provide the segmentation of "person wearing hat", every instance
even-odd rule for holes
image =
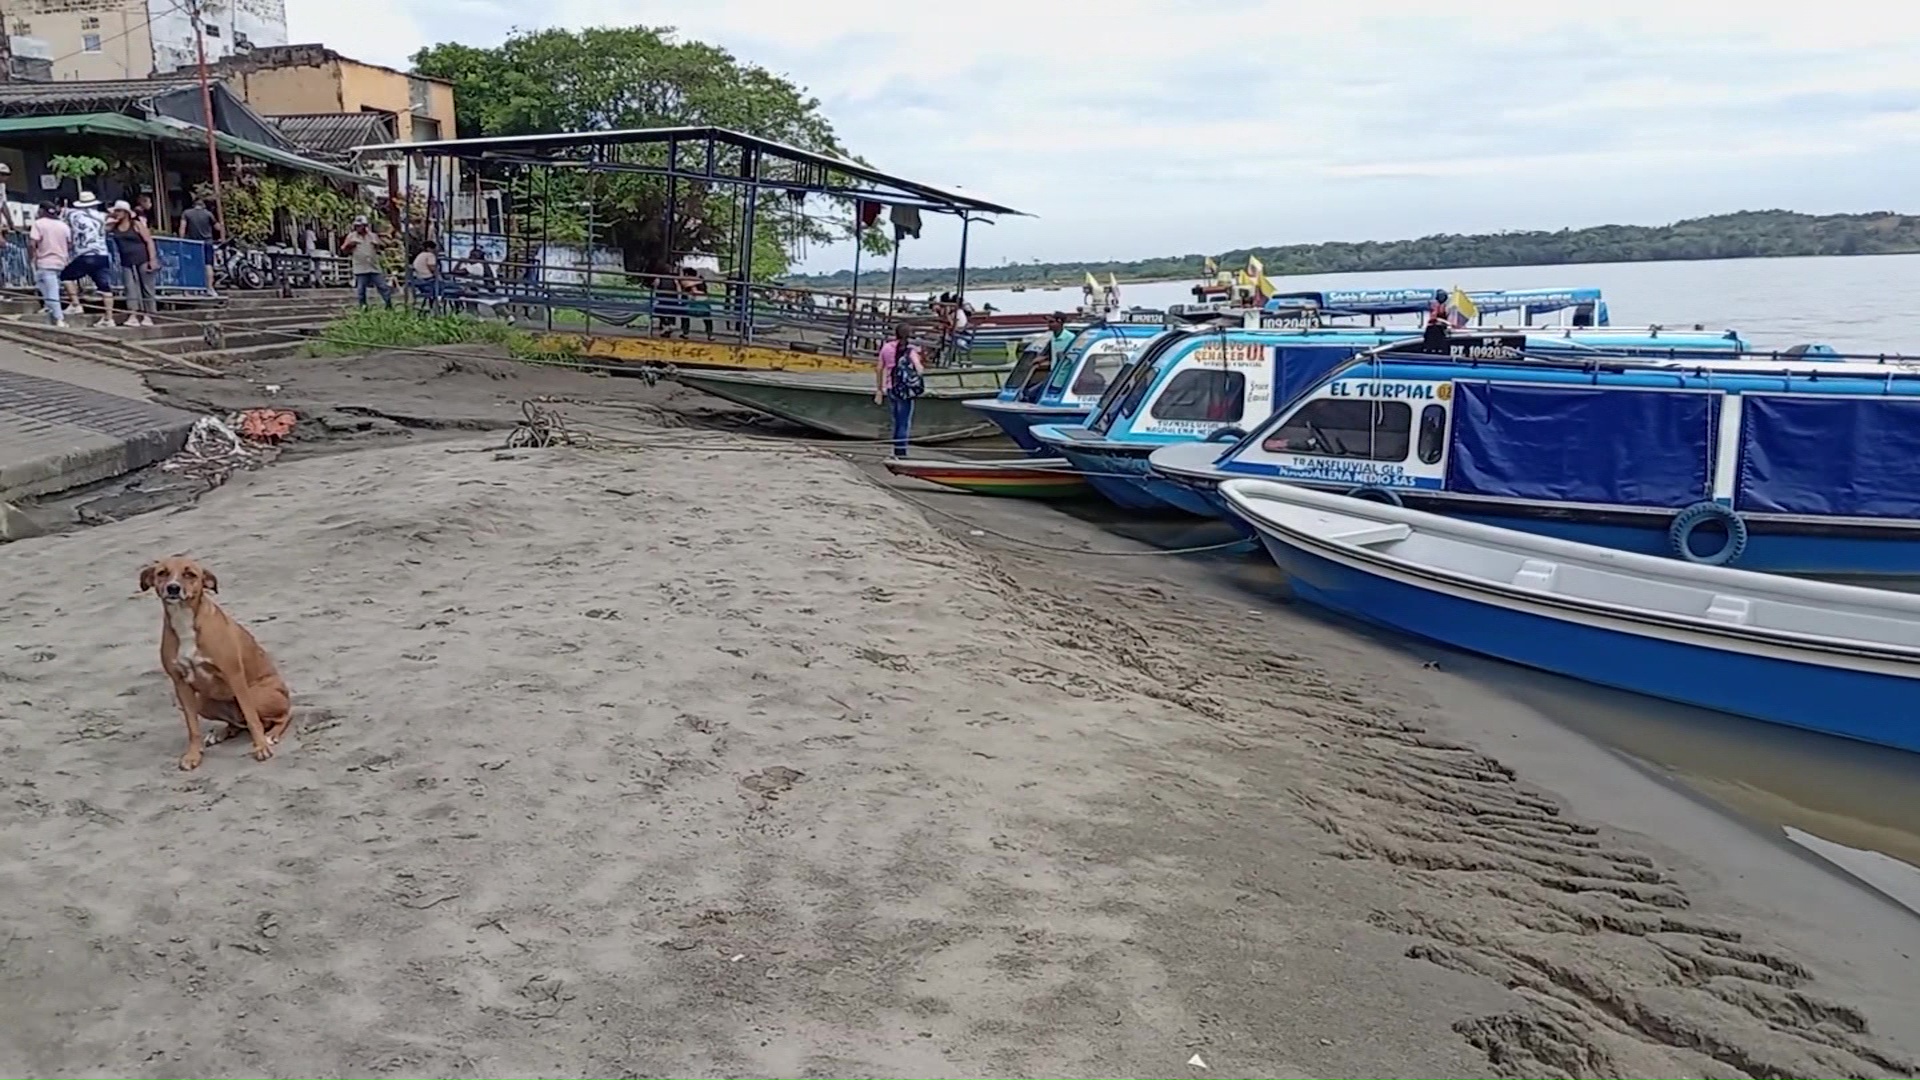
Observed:
[[[153,327],[152,314],[157,310],[156,277],[160,266],[157,251],[150,230],[128,202],[120,199],[111,206],[107,235],[118,257],[125,300],[129,313],[128,326]]]
[[[93,192],[83,190],[67,211],[64,219],[72,235],[72,257],[59,277],[67,286],[70,302],[68,315],[84,315],[79,284],[82,280],[91,280],[101,295],[103,314],[95,326],[113,327],[113,287],[105,218],[100,209],[101,203]]]
[[[387,309],[392,309],[392,287],[381,265],[380,249],[386,244],[370,227],[368,218],[364,215],[355,217],[351,231],[339,243],[339,252],[349,257],[358,306],[363,308],[367,307],[369,287],[378,292]]]

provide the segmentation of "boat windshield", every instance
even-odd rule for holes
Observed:
[[[1109,418],[1102,427],[1103,418],[1110,417],[1117,402],[1137,383],[1150,383],[1153,365],[1144,353],[1126,364],[1116,378],[1111,381],[1103,392],[1090,415],[1087,425],[1092,429],[1103,430],[1112,423]]]
[[[1077,333],[1066,349],[1060,362],[1054,364],[1049,377],[1048,390],[1055,393],[1064,390],[1075,368],[1086,353],[1100,342],[1110,340],[1110,335],[1094,327],[1088,327]]]
[[[1027,386],[1035,365],[1042,354],[1041,350],[1028,346],[1024,346],[1019,349],[1015,365],[1005,378],[1003,385],[1012,388],[1022,388]]]
[[[1088,350],[1090,355],[1075,375],[1068,391],[1077,398],[1101,397],[1122,373],[1134,356],[1146,346],[1147,339],[1119,337],[1097,343]]]
[[[1117,416],[1130,416],[1136,411],[1154,383],[1157,366],[1155,357],[1143,356],[1134,362],[1108,387],[1088,424],[1089,429],[1103,434],[1109,430]]]

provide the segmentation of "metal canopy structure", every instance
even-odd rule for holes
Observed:
[[[368,145],[355,148],[364,155],[415,154],[466,161],[627,171],[673,178],[731,184],[761,190],[798,190],[884,204],[965,215],[1030,216],[1010,207],[911,180],[848,159],[805,149],[729,129],[710,126],[612,130]],[[631,162],[610,151],[635,146],[663,147],[668,150],[664,164]],[[715,148],[723,146],[736,150],[742,167],[730,170]],[[690,168],[682,163],[680,150],[692,151],[698,163]]]
[[[545,256],[518,260],[514,295],[549,309],[572,309],[604,324],[626,328],[643,316],[664,335],[678,321],[684,337],[698,317],[712,338],[716,324],[745,344],[762,337],[785,337],[793,348],[837,347],[847,357],[873,349],[901,310],[891,286],[883,309],[875,295],[859,308],[860,236],[876,225],[884,208],[891,208],[895,237],[920,235],[919,213],[951,214],[962,222],[957,285],[963,298],[970,228],[1002,216],[1029,216],[1010,206],[891,174],[858,161],[718,126],[679,126],[361,145],[356,155],[404,158],[410,191],[416,161],[425,164],[428,217],[445,214],[445,224],[426,221],[421,243],[435,230],[452,237],[452,207],[464,194],[440,190],[446,162],[462,162],[473,179],[473,205],[481,205],[480,175],[527,178],[527,200],[544,208],[558,174],[625,174],[656,178],[664,183],[663,247],[674,273],[595,270],[593,254],[594,205],[590,196],[578,204],[588,216],[583,290],[580,266],[549,266]],[[801,201],[813,194],[844,205],[855,253],[853,287],[845,296],[753,283],[754,239],[761,220],[824,219],[800,211]],[[682,197],[704,200],[723,190],[733,193],[724,231],[730,251],[680,246],[678,208]],[[726,280],[721,317],[713,320],[705,286],[688,279],[681,256],[710,255],[722,262]],[[508,250],[551,252],[547,212],[541,211],[539,236],[503,237]],[[395,221],[412,236],[413,200],[407,199],[408,222]],[[545,176],[547,186],[539,196],[532,190],[534,176]],[[897,279],[900,245],[892,250]]]

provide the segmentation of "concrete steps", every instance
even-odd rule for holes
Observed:
[[[183,354],[211,349],[209,332],[228,349],[274,342],[303,341],[313,332],[323,328],[335,313],[321,313],[296,313],[210,320],[178,321],[161,312],[154,327],[119,326],[111,330],[89,328],[79,331],[91,339],[119,342],[137,342],[146,348],[169,354]]]
[[[221,350],[210,350],[183,354],[182,359],[213,368],[222,369],[241,362],[274,359],[302,354],[309,344],[305,341],[289,341],[283,340]]]

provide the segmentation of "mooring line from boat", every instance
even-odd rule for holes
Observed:
[[[1118,557],[1181,556],[1244,548],[1254,543],[1252,539],[1241,538],[1228,542],[1174,549],[1154,549],[1142,551],[1106,551],[1084,547],[1068,547],[1048,544],[998,531],[958,514],[941,509],[869,477],[868,481],[889,494],[923,511],[955,521],[978,533],[992,536],[1019,545],[1058,554]]]
[[[594,438],[602,449],[657,449],[708,452],[762,453],[775,449],[816,451],[854,460],[864,464],[894,460],[957,465],[977,464],[990,466],[1016,463],[1022,458],[973,462],[963,459],[912,458],[894,459],[891,454],[891,439],[878,446],[867,446],[854,440],[837,441],[830,443],[796,442],[788,438],[745,435],[714,429],[684,429],[712,437],[712,442],[702,442],[672,438],[653,438],[655,432],[671,432],[677,429],[637,429],[598,423],[569,425],[571,432]],[[1083,470],[1064,468],[1055,471],[1063,477],[1142,479],[1142,474]],[[622,437],[607,436],[607,431],[620,432]],[[1033,459],[1037,461],[1053,461],[1062,459]]]
[[[617,432],[633,437],[635,443],[668,448],[691,448],[722,449],[718,447],[697,447],[676,445],[672,438],[659,438],[685,432],[694,432],[751,444],[737,449],[791,448],[797,446],[874,459],[882,457],[877,451],[886,450],[889,456],[894,442],[891,438],[861,439],[834,438],[829,441],[795,441],[795,437],[731,431],[718,428],[696,427],[675,428],[671,427],[637,428],[597,421],[590,425],[577,423],[576,429],[586,431],[597,429]],[[968,454],[1003,454],[1001,459],[982,459],[985,464],[1005,464],[1031,458],[1030,452],[1014,447],[1005,448],[968,448]],[[549,399],[542,404],[582,404],[603,408],[619,407],[597,402],[581,402]],[[1073,475],[1118,476],[1138,474],[1072,472]],[[1036,462],[1063,461],[1058,458],[1032,458]],[[645,409],[655,407],[636,403],[634,408]],[[989,425],[981,433],[986,434],[996,430]],[[911,443],[921,447],[941,444]],[[970,463],[965,458],[954,461],[960,464]],[[968,429],[964,435],[977,429]]]
[[[524,419],[508,435],[507,449],[567,445],[590,450],[674,449],[712,451],[761,452],[762,447],[750,445],[721,445],[609,439],[584,426],[568,426],[557,414],[539,408],[530,401],[523,403]],[[1179,548],[1136,551],[1104,551],[1092,548],[1052,545],[996,530],[962,515],[935,506],[862,472],[861,477],[889,495],[926,513],[956,521],[976,534],[989,535],[1010,543],[1052,553],[1104,557],[1182,556],[1245,548],[1255,542],[1244,537],[1221,543]],[[803,445],[803,449],[833,452],[829,447]],[[713,432],[718,439],[730,438],[726,433]],[[575,441],[574,435],[585,436],[590,442]]]

